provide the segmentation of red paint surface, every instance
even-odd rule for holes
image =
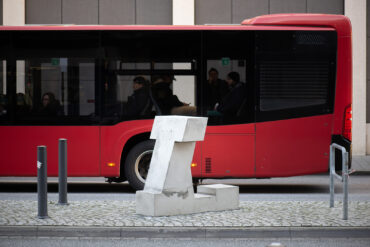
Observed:
[[[339,36],[351,36],[351,25],[350,21],[348,17],[342,15],[320,14],[303,14],[275,14],[259,16],[251,19],[244,20],[241,24],[243,25],[266,26],[290,26],[311,27],[329,27],[334,28],[337,32]]]
[[[201,177],[202,175],[202,158],[201,160],[202,148],[203,142],[199,141],[197,142],[196,143],[195,150],[194,152],[193,159],[192,163],[196,165],[195,167],[191,167],[191,173],[193,177]]]
[[[110,177],[118,177],[120,173],[120,168],[121,156],[125,143],[131,138],[141,133],[150,132],[152,128],[153,120],[137,120],[135,121],[131,121],[123,122],[113,126],[101,126],[101,176]],[[106,163],[109,163],[112,162],[117,165],[113,167],[108,167]]]
[[[202,145],[202,177],[254,177],[255,155],[255,123],[252,124],[248,124],[224,126],[213,126],[207,127],[205,139]],[[211,165],[210,172],[207,172],[206,165],[206,159],[210,159]]]
[[[73,126],[64,127],[58,126],[0,126],[1,135],[0,146],[1,153],[0,158],[0,176],[37,176],[37,170],[36,166],[37,156],[37,146],[42,145],[47,146],[47,168],[49,176],[58,176],[58,138],[66,138],[68,146],[68,154],[67,158],[68,164],[68,176],[100,176],[99,157],[99,127]]]
[[[295,119],[257,123],[256,126],[256,177],[268,177],[289,176],[314,173],[319,172],[324,172],[328,170],[329,154],[329,146],[331,142],[331,133],[332,115],[321,115],[323,116],[308,117]]]
[[[343,134],[346,107],[352,104],[352,50],[351,37],[338,37],[337,67],[337,73],[335,102],[334,113],[333,130],[333,134],[337,134],[339,135]]]

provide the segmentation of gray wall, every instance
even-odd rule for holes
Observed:
[[[99,0],[62,0],[62,24],[99,24]]]
[[[151,24],[155,25],[162,24],[172,24],[172,0],[26,0],[26,24],[96,24],[117,25],[122,24]]]
[[[119,25],[120,24],[136,24],[135,18],[136,6],[135,1],[131,0],[99,0],[99,20],[101,24]]]
[[[29,24],[136,24],[172,24],[172,0],[26,0],[26,23]],[[294,12],[295,13],[320,13],[343,14],[344,10],[344,0],[195,0],[195,24],[230,23],[239,23],[245,19],[265,14]]]
[[[28,24],[60,24],[62,23],[62,19],[61,15],[62,11],[62,0],[27,0],[26,3],[26,17],[25,22]]]
[[[0,0],[0,25],[4,24],[3,23],[3,0]]]
[[[136,24],[152,24],[156,25],[165,24],[172,24],[172,0],[136,0]]]
[[[265,14],[282,13],[319,13],[342,14],[344,13],[344,0],[195,0],[195,23],[198,24],[232,23],[236,24],[246,19]]]

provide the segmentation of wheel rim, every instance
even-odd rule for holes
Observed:
[[[135,174],[138,179],[142,182],[145,183],[145,182],[148,172],[152,155],[153,150],[149,150],[144,152],[138,156],[135,162]]]

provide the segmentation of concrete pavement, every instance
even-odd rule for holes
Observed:
[[[229,211],[211,212],[179,216],[153,217],[142,216],[135,213],[135,202],[131,201],[72,201],[69,206],[60,206],[54,201],[48,201],[48,210],[50,218],[42,220],[37,218],[37,201],[22,201],[0,200],[0,236],[27,236],[78,237],[155,238],[248,238],[268,236],[272,237],[287,238],[307,237],[318,238],[330,237],[349,238],[370,238],[370,202],[364,201],[353,201],[349,203],[349,220],[342,220],[342,202],[336,202],[334,208],[329,208],[328,202],[310,201],[290,201],[286,202],[276,201],[263,201],[241,202],[239,209]]]

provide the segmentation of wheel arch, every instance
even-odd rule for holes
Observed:
[[[124,145],[121,153],[120,164],[120,177],[125,179],[126,181],[126,175],[124,169],[125,164],[129,151],[137,144],[143,141],[151,139],[150,138],[150,132],[144,132],[130,137]]]

